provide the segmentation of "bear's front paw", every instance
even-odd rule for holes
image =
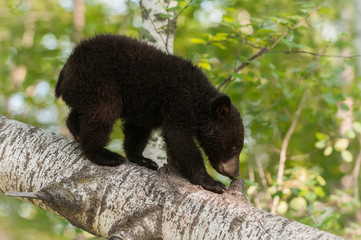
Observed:
[[[142,157],[128,157],[129,161],[136,163],[141,166],[144,166],[148,168],[153,170],[157,170],[159,168],[158,164],[153,161],[150,159]]]
[[[194,181],[190,181],[194,184],[200,185],[205,189],[216,193],[221,194],[225,192],[227,188],[226,187],[223,183],[216,181],[212,178],[209,176],[208,176],[204,178],[199,178]]]

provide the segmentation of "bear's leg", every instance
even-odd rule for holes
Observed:
[[[158,169],[158,165],[153,161],[147,158],[143,157],[143,152],[148,142],[150,136],[151,130],[137,127],[129,123],[125,122],[123,127],[124,129],[124,133],[125,137],[124,142],[124,148],[127,157],[130,161],[154,170]]]
[[[80,139],[80,115],[78,111],[76,109],[72,108],[69,114],[67,119],[66,124],[70,132],[73,136],[76,141],[79,141]]]
[[[226,189],[225,185],[219,182],[214,180],[206,171],[201,153],[195,143],[191,134],[187,133],[187,130],[183,129],[179,129],[174,127],[163,127],[164,134],[164,138],[167,146],[167,160],[169,164],[173,166],[186,178],[193,184],[200,185],[205,189],[217,193],[223,193]]]
[[[92,162],[98,165],[109,166],[115,166],[119,165],[125,161],[125,157],[118,154],[110,151],[104,148],[110,140],[109,136],[112,131],[113,126],[116,120],[119,116],[119,112],[120,106],[116,106],[113,102],[108,104],[102,104],[102,106],[98,106],[94,105],[94,108],[89,108],[82,112],[80,118],[80,145],[86,157]]]

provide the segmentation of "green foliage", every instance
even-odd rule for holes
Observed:
[[[217,87],[231,75],[231,80],[220,89],[231,96],[232,101],[241,112],[246,128],[245,148],[240,158],[240,173],[246,180],[248,197],[258,206],[266,210],[272,209],[273,199],[280,198],[275,211],[281,215],[336,234],[351,238],[361,238],[360,200],[355,198],[354,182],[351,178],[360,152],[361,125],[360,80],[356,72],[357,58],[321,57],[317,55],[355,55],[353,40],[355,36],[353,28],[353,8],[351,0],[330,2],[300,24],[322,1],[251,0],[193,1],[179,0],[177,7],[167,8],[168,12],[178,15],[175,53],[192,60],[202,68]],[[0,68],[0,114],[8,116],[70,137],[64,125],[68,110],[64,104],[55,101],[52,92],[59,71],[76,42],[71,5],[67,6],[61,1],[24,0],[24,1],[0,1]],[[12,239],[22,239],[30,234],[35,239],[69,239],[78,234],[66,221],[17,200],[0,197],[0,234],[3,230]],[[141,15],[137,1],[124,1],[127,10],[117,12],[103,1],[87,0],[84,37],[104,32],[121,33],[136,37],[141,23]],[[280,152],[305,90],[305,100],[288,144],[282,184],[277,184]],[[109,148],[120,152],[122,135],[118,121]],[[228,185],[230,180],[218,174],[207,164],[207,171]],[[259,52],[268,43],[268,47],[276,44],[273,48],[250,61],[246,60]],[[233,71],[246,62],[250,64],[237,72]],[[343,116],[352,114],[350,122],[343,121]],[[166,19],[171,15],[159,14],[160,19]],[[20,215],[25,209],[30,215]],[[361,193],[359,177],[358,188]]]

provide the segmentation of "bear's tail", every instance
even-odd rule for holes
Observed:
[[[55,91],[55,97],[58,98],[62,95],[60,91],[60,86],[64,76],[64,73],[65,65],[60,72],[57,83],[56,84],[55,89],[54,93]]]

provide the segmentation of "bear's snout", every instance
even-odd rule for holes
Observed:
[[[220,164],[219,168],[217,169],[216,170],[223,175],[224,175],[232,179],[239,176],[239,156],[235,156],[227,161]]]

